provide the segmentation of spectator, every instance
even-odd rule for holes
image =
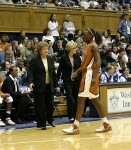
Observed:
[[[19,60],[23,58],[22,57],[20,50],[18,48],[18,41],[17,40],[13,40],[12,43],[12,48],[15,60]]]
[[[128,67],[124,67],[126,68],[123,68],[122,72],[124,72],[120,75],[119,80],[120,78],[120,82],[127,82],[127,78],[129,77],[129,71]]]
[[[65,36],[66,38],[70,32],[72,34],[74,35],[75,28],[73,22],[71,21],[71,17],[68,13],[65,18],[65,20],[63,24],[63,29]]]
[[[130,27],[130,23],[128,19],[128,14],[124,13],[123,13],[121,17],[122,17],[122,19],[119,24],[118,26],[118,30],[121,35],[124,36],[125,36],[126,39],[128,43],[130,42],[129,39],[130,33],[131,35]]]
[[[7,78],[4,80],[1,90],[5,93],[9,93],[13,99],[13,104],[15,108],[15,122],[21,124],[26,122],[26,117],[27,111],[29,107],[32,103],[32,102],[29,97],[28,91],[23,91],[21,94],[19,91],[17,80],[18,72],[17,68],[15,66],[11,66],[13,67],[10,67]]]
[[[53,13],[50,17],[50,19],[48,23],[48,28],[49,28],[51,33],[49,34],[52,36],[56,39],[57,37],[58,39],[60,27],[58,24],[57,20],[56,19],[56,15],[54,14]]]
[[[111,65],[107,65],[106,70],[105,68],[105,72],[103,72],[100,76],[100,82],[102,83],[113,82],[113,75],[114,67]]]
[[[49,40],[53,43],[51,44],[54,44],[54,38],[51,34],[51,32],[49,28],[47,28],[43,30],[43,35],[42,40],[43,42]]]
[[[43,3],[43,6],[50,7],[55,7],[55,5],[52,0],[45,0],[47,1]]]
[[[62,46],[62,41],[61,40],[57,40],[56,42],[56,46],[53,48],[54,52],[55,54],[56,52],[56,60],[57,58],[56,62],[59,62],[60,59],[63,54],[65,54],[65,50]]]
[[[128,61],[127,66],[129,69],[129,74],[131,74],[131,57],[130,55]]]
[[[10,46],[10,43],[7,42],[7,35],[3,34],[1,37],[1,42],[0,46],[4,52],[5,48],[5,47]]]
[[[9,61],[3,61],[1,65],[1,68],[0,75],[4,81],[6,78],[8,70],[9,72],[10,65]]]
[[[20,32],[17,39],[18,40],[18,44],[21,44],[23,41],[27,36],[26,37],[26,32],[24,30],[20,31]]]
[[[10,117],[11,115],[12,104],[13,100],[11,96],[9,96],[11,95],[7,93],[3,93],[1,90],[1,87],[3,80],[0,76],[0,112],[1,110],[1,105],[2,103],[6,103],[6,110],[5,123],[1,120],[1,115],[0,118],[0,127],[2,127],[6,125],[15,125],[15,124],[11,119]]]

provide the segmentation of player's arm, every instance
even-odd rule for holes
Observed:
[[[101,65],[101,60],[99,52],[99,47],[97,45],[93,45],[92,47],[92,51],[94,58],[95,63],[96,61],[95,67],[94,65],[92,69],[93,69],[92,81],[93,79],[95,82],[96,77],[99,73],[99,72]]]

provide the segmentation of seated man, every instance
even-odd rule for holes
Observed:
[[[32,103],[32,102],[27,91],[19,92],[19,90],[16,77],[18,76],[18,71],[17,67],[13,66],[12,67],[11,66],[7,75],[7,77],[4,81],[1,89],[3,93],[8,93],[12,96],[13,100],[13,102],[15,109],[16,113],[15,111],[15,122],[18,123],[24,123],[26,122],[25,117],[26,117],[25,114],[27,114],[27,111],[29,107]]]
[[[0,127],[7,125],[5,124],[10,125],[15,125],[15,124],[11,119],[10,117],[12,105],[13,100],[11,96],[9,95],[11,94],[5,93],[0,93],[0,106],[1,108],[1,104],[4,102],[8,103],[7,104],[6,116],[5,123],[0,119]]]
[[[10,117],[12,105],[13,100],[11,96],[9,95],[11,94],[5,93],[4,93],[0,91],[0,107],[1,109],[1,104],[4,102],[8,103],[6,105],[7,108],[6,113],[5,123],[1,120],[1,117],[0,120],[0,127],[7,125],[5,124],[9,125],[15,125],[15,124],[11,119]],[[2,79],[0,76],[0,86],[2,83]]]

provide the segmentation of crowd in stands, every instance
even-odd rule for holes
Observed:
[[[0,34],[0,67],[1,87],[1,92],[8,93],[8,95],[2,96],[0,95],[4,99],[11,96],[13,99],[14,107],[18,110],[21,105],[24,109],[20,112],[16,112],[17,116],[14,121],[17,123],[21,123],[26,122],[26,118],[24,115],[27,109],[32,103],[32,93],[28,89],[28,73],[31,59],[37,55],[37,44],[40,42],[37,37],[32,38],[34,39],[29,39],[25,31],[21,31],[17,39],[12,41],[7,34]],[[127,82],[130,76],[131,72],[131,41],[121,34],[123,33],[117,33],[115,37],[112,38],[110,28],[100,33],[102,34],[103,42],[100,48],[101,65],[100,78],[100,83],[113,82]],[[71,41],[75,41],[77,44],[77,54],[80,55],[82,61],[82,53],[84,53],[84,48],[86,45],[82,39],[82,32],[80,29],[76,29],[75,26],[71,20],[71,15],[66,15],[62,28],[59,24],[56,18],[55,14],[51,15],[51,16],[46,29],[43,30],[43,36],[41,37],[41,41],[46,41],[49,45],[48,55],[54,58],[54,63],[56,70],[56,74],[59,65],[59,61],[62,55],[66,53],[66,50],[65,50],[67,42]],[[11,80],[16,80],[17,84],[17,87],[13,89],[7,90],[12,84]],[[23,98],[25,103],[21,104],[20,105],[21,101],[16,101],[17,97]],[[19,89],[20,86],[26,86],[27,90],[26,92]],[[7,110],[8,116],[7,120],[9,120],[10,111]],[[8,124],[14,125],[14,122],[8,121]],[[65,94],[63,89],[61,88],[63,94]],[[61,79],[59,82],[61,87],[61,83]],[[3,100],[0,101],[2,104]],[[126,15],[122,16],[125,17]]]
[[[120,11],[126,11],[130,12],[131,11],[130,7],[131,9],[131,1],[129,0],[0,0],[0,3],[3,4],[31,4],[36,6],[37,5],[49,7],[53,7],[57,6],[64,7],[84,7],[84,9],[99,9],[108,10],[113,11],[111,10]]]

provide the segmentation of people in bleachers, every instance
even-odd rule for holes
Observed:
[[[65,20],[63,24],[63,29],[65,37],[67,37],[69,33],[72,33],[74,36],[75,31],[75,27],[73,22],[71,20],[71,16],[68,14],[66,14]]]
[[[103,10],[107,10],[108,8],[107,9],[107,4],[105,2],[101,4],[101,9]]]
[[[82,36],[82,31],[80,29],[76,29],[75,32],[74,36],[74,40],[75,40],[80,37]]]
[[[5,51],[4,53],[2,48],[0,48],[0,67],[3,61],[4,61],[5,53]]]
[[[131,75],[131,56],[130,54],[128,61],[127,66],[129,68],[129,72]]]
[[[113,0],[106,0],[107,8],[107,10],[115,10],[115,7],[113,2],[111,1]]]
[[[65,50],[65,47],[68,41],[66,37],[64,36],[64,32],[61,30],[59,34],[59,35],[58,39],[62,41],[62,46]]]
[[[0,3],[3,4],[13,4],[13,1],[11,0],[0,0]]]
[[[7,46],[6,48],[5,46],[4,52],[5,50],[5,55],[4,60],[10,62],[10,64],[14,64],[14,66],[16,62],[15,59],[14,54],[12,50],[12,46]]]
[[[4,35],[1,35],[1,41],[0,46],[4,52],[5,47],[10,46],[10,43],[7,42],[7,39],[6,34],[2,34]]]
[[[20,47],[18,47],[22,56],[22,59],[26,60],[26,55],[27,47],[28,37],[25,37],[22,42],[19,46]]]
[[[28,39],[25,51],[25,59],[29,61],[31,61],[31,60],[34,56],[33,47],[32,46],[32,42],[33,41],[29,40]]]
[[[129,78],[129,69],[130,68],[126,67],[122,69],[122,73],[123,72],[120,76],[119,78],[120,82],[127,82],[127,78]]]
[[[113,78],[112,82],[120,82],[119,77],[121,74],[119,71],[119,68],[117,67],[119,67],[117,62],[114,62],[111,64],[114,68],[113,75],[112,76],[112,80]]]
[[[80,2],[79,0],[79,5],[82,7],[84,7],[84,9],[88,9],[89,7],[89,2],[85,0],[81,0]]]
[[[102,83],[113,82],[113,75],[114,67],[111,65],[107,65],[105,71],[101,73],[103,74],[100,75],[100,82]]]
[[[1,115],[0,118],[0,127],[2,127],[6,125],[15,125],[15,121],[14,123],[11,119],[11,112],[13,99],[12,98],[10,95],[11,94],[5,93],[4,94],[1,90],[1,86],[3,82],[3,80],[0,75],[0,112],[1,110],[1,105],[6,103],[6,112],[5,119],[4,123],[1,119]]]
[[[28,91],[25,91],[19,92],[18,84],[17,81],[18,71],[17,67],[13,66],[11,66],[7,75],[7,77],[4,81],[2,85],[1,91],[5,93],[9,93],[13,99],[13,103],[15,110],[15,117],[14,121],[17,123],[21,124],[26,122],[26,115],[29,107],[32,103],[31,99],[29,97]]]
[[[123,45],[125,49],[127,45],[127,41],[125,37],[125,36],[121,36],[120,40],[123,44]]]
[[[48,23],[48,27],[50,30],[50,35],[52,36],[56,39],[57,39],[59,35],[59,31],[61,27],[59,25],[56,18],[56,14],[52,14],[50,17],[50,19]]]
[[[126,52],[127,56],[130,57],[131,55],[131,44],[128,44],[126,47],[125,51],[126,49]]]
[[[42,41],[45,41],[50,40],[52,43],[53,45],[55,40],[54,38],[51,34],[51,32],[49,28],[45,28],[47,29],[44,29],[43,34]]]
[[[123,68],[127,67],[128,57],[127,57],[125,49],[121,48],[119,51],[118,60],[120,73],[123,69]]]
[[[127,12],[131,12],[131,8],[130,4],[125,4],[125,11]]]
[[[123,6],[119,4],[117,8],[118,11],[123,12]]]
[[[53,58],[54,56],[54,60],[56,56],[57,58],[58,53],[56,52],[54,52],[53,47],[53,45],[51,41],[49,40],[45,41],[47,40],[44,41],[47,42],[49,44],[48,55],[52,56]]]
[[[56,46],[53,47],[53,49],[54,53],[58,54],[56,56],[56,62],[59,62],[60,59],[63,54],[65,54],[65,50],[62,46],[62,41],[61,40],[57,40],[56,42]]]
[[[119,24],[118,26],[118,30],[121,35],[124,36],[125,36],[126,39],[129,44],[130,40],[129,42],[129,37],[131,34],[130,27],[131,27],[130,23],[128,19],[128,14],[127,13],[123,13],[121,17],[122,19]]]
[[[101,58],[101,65],[102,69],[106,67],[109,63],[115,62],[115,60],[116,59],[112,58],[112,54],[110,50],[107,50],[105,54],[103,54],[103,56]],[[102,51],[99,53],[102,54]],[[109,47],[107,45],[104,46]],[[100,56],[101,56],[101,55],[100,54]]]
[[[94,8],[97,8],[99,4],[97,1],[98,0],[90,0],[89,3],[89,8],[91,3],[91,6],[92,4]]]
[[[0,75],[4,81],[6,79],[7,73],[9,70],[10,66],[11,66],[9,61],[3,61],[1,65],[1,68]]]
[[[64,88],[66,93],[67,101],[67,111],[68,117],[72,123],[72,121],[74,121],[76,113],[77,107],[77,101],[79,89],[81,78],[81,74],[78,75],[77,78],[73,79],[72,76],[73,73],[79,68],[81,64],[81,60],[79,55],[76,54],[77,48],[77,43],[76,43],[73,41],[69,41],[66,45],[66,53],[60,59],[60,61],[57,73],[58,79],[62,79],[63,81]]]
[[[113,45],[115,46],[112,46],[111,56],[117,63],[118,59],[118,50],[117,46]]]
[[[39,41],[37,37],[34,37],[32,41],[33,46],[32,44],[33,48],[35,46],[38,46],[36,45],[40,42]]]
[[[89,9],[95,9],[95,5],[92,1],[90,4],[89,2]]]
[[[111,43],[110,35],[109,37],[108,33],[107,30],[103,31],[102,36],[103,41],[102,44],[107,45],[110,47],[112,42]]]
[[[116,37],[112,40],[112,44],[110,45],[115,46],[113,45],[118,46],[119,41],[120,43],[121,37],[119,33],[118,33],[114,36]]]
[[[83,41],[82,37],[80,37],[75,40],[75,41],[77,44],[78,49],[77,52],[79,51],[79,55],[82,56],[83,51],[86,45],[86,43],[83,43]]]
[[[54,64],[54,60],[52,57],[48,56],[48,50],[49,46],[47,42],[39,42],[38,47],[38,55],[31,60],[29,72],[29,81],[30,89],[33,91],[34,95],[34,100],[36,116],[37,124],[37,128],[42,128],[42,130],[46,130],[46,121],[53,127],[55,127],[55,125],[53,122],[53,118],[54,106],[53,102],[54,98],[54,92],[55,90],[59,92],[60,90],[58,87],[57,77],[55,71]]]
[[[13,40],[12,43],[12,49],[14,56],[15,60],[18,61],[16,60],[21,60],[22,58],[22,56],[20,50],[18,48],[18,41],[17,40]]]
[[[17,38],[18,44],[21,44],[23,41],[27,36],[26,37],[26,33],[23,29],[22,32],[21,30]]]
[[[18,75],[17,79],[19,84],[21,85],[25,85],[27,82],[27,73],[25,65],[24,67],[24,62],[22,61],[18,61],[17,66],[18,71]]]
[[[75,41],[74,36],[74,34],[70,33],[69,33],[67,37],[67,41],[73,41],[71,40]]]
[[[46,0],[43,4],[43,6],[50,7],[55,7],[55,5],[52,0]]]
[[[26,37],[23,37],[23,38],[20,44],[19,43],[19,48],[20,48],[24,47],[27,43],[28,39],[27,35]]]
[[[125,51],[125,46],[123,42],[120,40],[120,42],[118,44],[118,52],[120,49],[124,49]]]

